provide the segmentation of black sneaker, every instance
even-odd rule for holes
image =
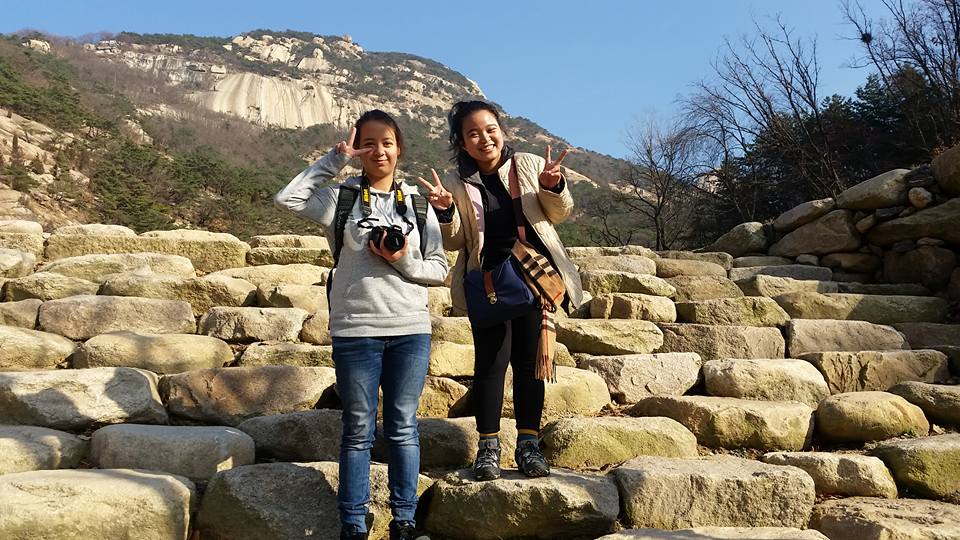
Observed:
[[[499,439],[481,439],[478,444],[478,449],[475,461],[473,467],[473,471],[475,479],[481,481],[491,480],[499,478],[501,474],[500,463],[501,450]]]
[[[526,440],[518,443],[515,453],[515,457],[519,470],[528,477],[543,477],[550,475],[550,467],[546,459],[540,450],[536,440]]]
[[[389,540],[430,540],[429,537],[416,532],[416,528],[414,523],[410,521],[394,521],[389,522]]]
[[[368,532],[358,532],[358,527],[354,526],[342,526],[340,534],[340,540],[368,540]]]

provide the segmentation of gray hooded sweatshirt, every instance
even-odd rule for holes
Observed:
[[[406,217],[413,229],[397,211],[393,193],[371,189],[371,216],[364,216],[359,195],[344,228],[343,245],[337,266],[331,275],[332,283],[329,295],[331,335],[335,337],[380,337],[431,333],[431,323],[427,303],[427,285],[441,285],[449,270],[443,249],[441,233],[435,213],[429,205],[424,236],[425,248],[421,256],[420,241],[411,195],[418,194],[415,187],[400,183],[399,187],[405,195]],[[334,149],[295,177],[274,199],[276,205],[320,224],[331,246],[335,243],[334,218],[339,189],[359,189],[360,177],[350,177],[340,185],[333,184],[332,180],[350,160],[350,156],[338,154]],[[369,225],[396,225],[407,232],[408,246],[402,258],[392,264],[368,249]]]

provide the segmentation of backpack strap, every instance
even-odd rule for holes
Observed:
[[[420,238],[420,247],[421,255],[424,256],[426,247],[424,240],[425,228],[426,230],[427,215],[429,204],[425,198],[419,195],[411,195],[412,200],[416,217],[416,223]]]
[[[333,253],[334,267],[338,266],[337,265],[343,244],[344,233],[345,227],[357,198],[359,194],[358,190],[341,185],[338,191],[338,195],[334,218],[334,240]]]

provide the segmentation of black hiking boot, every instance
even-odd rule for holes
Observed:
[[[478,444],[478,449],[475,461],[473,467],[473,473],[476,480],[483,481],[497,479],[501,476],[500,461],[501,449],[499,439],[481,439]]]
[[[519,470],[528,477],[543,477],[550,475],[550,467],[544,455],[540,450],[536,440],[526,440],[518,443],[515,453],[515,457]]]
[[[415,523],[408,521],[394,521],[389,522],[389,540],[430,540],[428,536],[422,534],[416,531]]]

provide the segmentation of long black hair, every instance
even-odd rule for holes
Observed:
[[[450,149],[452,153],[452,161],[461,161],[465,157],[469,158],[464,149],[464,139],[462,131],[464,119],[468,116],[478,111],[484,110],[490,112],[496,120],[498,125],[505,134],[506,130],[501,120],[499,112],[495,106],[485,101],[479,100],[472,100],[470,101],[461,101],[454,104],[447,115],[449,128],[449,139]]]
[[[364,124],[373,121],[381,122],[391,128],[395,134],[395,138],[398,149],[398,160],[403,154],[405,148],[403,135],[397,123],[390,115],[383,111],[378,109],[374,109],[364,113],[356,122],[354,126],[357,132],[357,135],[354,140],[353,145],[354,149],[359,149],[361,142],[361,129]]]

